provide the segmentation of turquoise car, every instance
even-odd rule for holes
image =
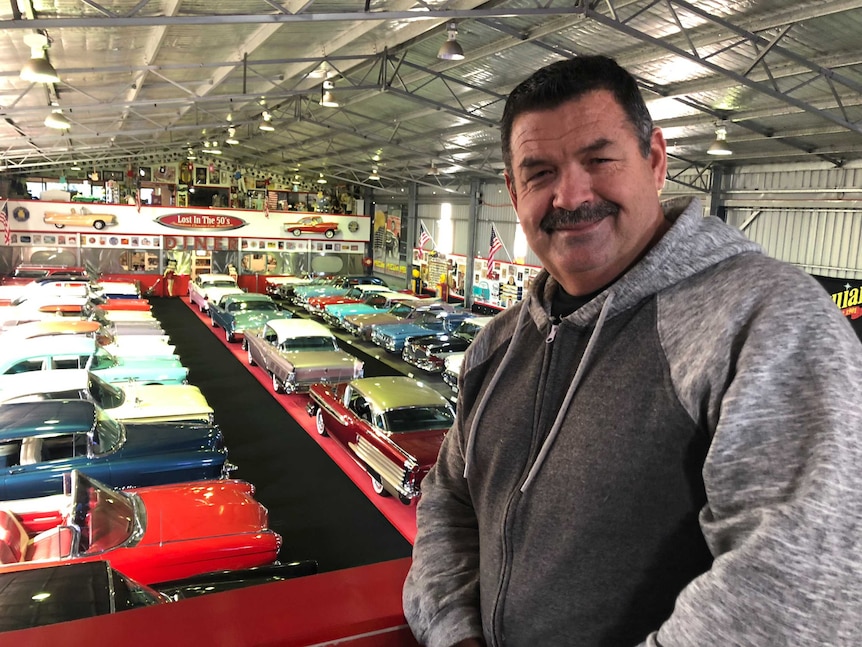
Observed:
[[[233,343],[248,330],[262,328],[267,321],[274,318],[287,318],[293,315],[288,311],[282,311],[272,298],[266,295],[253,293],[227,294],[216,303],[211,303],[209,309],[212,326],[223,328],[228,343]]]
[[[143,384],[187,384],[188,369],[171,356],[163,357],[158,356],[121,358],[113,355],[100,346],[92,337],[72,335],[59,335],[20,340],[13,344],[7,344],[0,351],[0,374],[14,374],[40,370],[57,369],[88,369],[105,381],[111,383],[137,382]]]
[[[471,316],[471,312],[462,310],[457,312],[439,311],[424,311],[416,318],[408,322],[379,325],[372,326],[371,341],[391,353],[401,353],[408,339],[415,336],[445,335],[452,332],[466,319]]]

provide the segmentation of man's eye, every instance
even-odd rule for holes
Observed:
[[[539,181],[551,173],[548,169],[538,171],[527,177],[527,182]]]

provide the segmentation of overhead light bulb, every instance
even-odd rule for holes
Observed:
[[[463,48],[457,41],[458,32],[456,23],[452,22],[448,24],[447,40],[440,48],[437,55],[437,59],[448,60],[463,60],[465,57]]]
[[[55,129],[64,130],[68,130],[71,126],[71,124],[65,116],[63,115],[61,110],[53,110],[46,118],[44,122],[45,126]]]
[[[35,83],[58,83],[60,80],[56,71],[46,57],[49,44],[47,36],[35,32],[25,35],[24,40],[27,45],[31,47],[31,57],[27,63],[23,66],[20,72],[20,78],[27,81]]]
[[[373,166],[372,171],[372,172],[368,179],[371,180],[380,180],[380,177],[378,173],[378,168]]]
[[[707,154],[718,156],[728,156],[733,154],[733,152],[729,147],[726,141],[726,127],[722,126],[718,126],[715,131],[716,135],[715,141],[711,144],[707,150]]]
[[[74,171],[78,171],[82,170],[80,166],[77,164],[73,164],[70,168],[70,170]]]
[[[275,129],[271,122],[272,116],[268,111],[263,111],[261,120],[259,124],[259,129],[266,132],[271,132],[275,130]]]
[[[225,141],[226,144],[231,145],[236,145],[240,143],[235,136],[236,132],[235,128],[232,127],[228,129],[228,137]]]
[[[436,176],[440,174],[440,170],[436,167],[435,162],[432,160],[428,169],[426,172],[427,175]]]
[[[322,82],[321,94],[321,98],[319,102],[320,106],[335,108],[341,106],[335,98],[333,91],[335,88],[334,81],[326,80]]]
[[[318,180],[317,178],[317,183],[322,184],[326,184],[327,182],[328,181],[324,178],[323,173],[320,173]]]

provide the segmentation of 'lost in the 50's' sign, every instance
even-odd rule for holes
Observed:
[[[162,225],[176,229],[195,230],[220,230],[220,231],[237,229],[245,226],[249,223],[241,218],[227,214],[211,213],[179,212],[160,216],[154,220]]]

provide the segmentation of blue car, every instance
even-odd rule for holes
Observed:
[[[325,283],[318,285],[298,286],[294,291],[294,296],[293,300],[295,304],[304,306],[310,298],[343,295],[353,286],[362,284],[381,285],[386,286],[385,282],[377,277],[364,275],[354,275],[350,276],[342,276],[330,278]]]
[[[83,400],[42,400],[0,405],[0,500],[29,498],[63,493],[63,476],[75,469],[84,471],[93,478],[113,487],[144,486],[226,477],[233,468],[227,461],[227,452],[222,435],[217,426],[205,423],[168,423],[122,424],[113,419],[94,403]]]
[[[274,318],[288,318],[293,315],[288,311],[282,311],[270,296],[252,293],[229,294],[220,298],[217,303],[210,303],[209,310],[212,326],[222,328],[225,332],[225,338],[229,343],[233,343],[248,330],[262,328],[267,321]]]
[[[16,340],[16,344],[6,344],[0,351],[0,374],[4,375],[51,369],[85,368],[92,371],[106,382],[117,383],[137,382],[144,384],[187,384],[188,369],[172,356],[132,357],[124,358],[116,357],[102,347],[91,337],[72,335],[55,335],[22,340]]]
[[[401,353],[408,339],[415,336],[444,335],[452,332],[467,318],[471,316],[470,311],[458,311],[454,312],[442,311],[425,311],[408,323],[396,323],[372,326],[371,341],[389,352],[396,353]]]

